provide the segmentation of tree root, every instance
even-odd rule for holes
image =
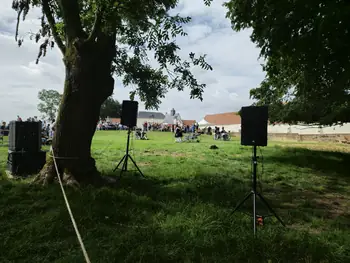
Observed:
[[[114,186],[118,183],[116,177],[107,176],[103,176],[96,170],[93,172],[91,172],[83,176],[81,175],[77,177],[71,173],[67,172],[60,174],[62,183],[67,186],[71,187],[75,189],[79,189],[83,185],[92,185],[98,187],[110,186]],[[48,160],[48,161],[43,168],[40,173],[36,176],[32,182],[34,184],[46,186],[53,183],[58,182],[58,176],[54,164],[52,160]]]

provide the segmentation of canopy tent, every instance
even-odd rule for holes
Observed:
[[[204,119],[202,119],[202,120],[198,122],[198,126],[202,127],[211,126],[211,124]]]

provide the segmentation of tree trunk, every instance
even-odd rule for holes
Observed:
[[[65,69],[66,69],[65,78],[64,91],[56,122],[56,127],[52,145],[60,173],[67,182],[88,183],[95,183],[101,179],[95,165],[95,161],[91,156],[91,143],[99,117],[100,108],[105,99],[112,94],[114,86],[114,80],[111,74],[112,59],[114,58],[115,40],[111,38],[107,39],[103,42],[76,42],[67,46],[66,53],[64,57]],[[57,176],[52,158],[50,157],[38,177],[45,183],[52,182],[55,176]]]

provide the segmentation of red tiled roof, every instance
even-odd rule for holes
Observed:
[[[227,112],[229,113],[225,113],[206,115],[204,118],[207,122],[213,125],[224,125],[237,124],[241,124],[241,118],[239,114],[235,112]]]
[[[118,118],[110,118],[111,123],[115,123],[113,124],[117,123],[120,123],[120,120],[122,119]]]
[[[182,120],[184,126],[185,125],[188,126],[186,125],[190,126],[192,125],[197,121],[194,120]]]

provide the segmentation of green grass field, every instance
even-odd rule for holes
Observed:
[[[318,143],[270,142],[268,147],[262,148],[264,162],[263,171],[260,161],[259,169],[262,185],[262,192],[287,225],[285,229],[272,217],[267,217],[256,238],[252,234],[251,218],[244,213],[249,212],[250,201],[241,211],[231,215],[233,209],[250,188],[250,165],[251,147],[241,147],[238,139],[228,142],[214,142],[212,137],[202,135],[200,143],[174,143],[171,133],[149,132],[150,141],[133,141],[131,154],[147,178],[131,173],[123,175],[117,188],[83,188],[79,190],[67,189],[67,195],[92,263],[133,262],[206,262],[210,263],[239,262],[333,262],[350,262],[350,179],[349,168],[350,160],[349,147],[335,144]],[[4,171],[6,166],[7,145],[0,146],[0,163],[1,167],[0,188],[0,262],[29,262],[33,263],[57,262],[78,263],[84,260],[64,202],[60,188],[57,184],[46,187],[33,186],[24,181],[6,179]],[[124,154],[126,133],[117,131],[105,131],[96,133],[93,143],[93,153],[100,171],[107,175],[119,175],[112,170]],[[259,214],[267,214],[266,210],[259,204]],[[211,144],[216,144],[220,149],[209,150]]]

